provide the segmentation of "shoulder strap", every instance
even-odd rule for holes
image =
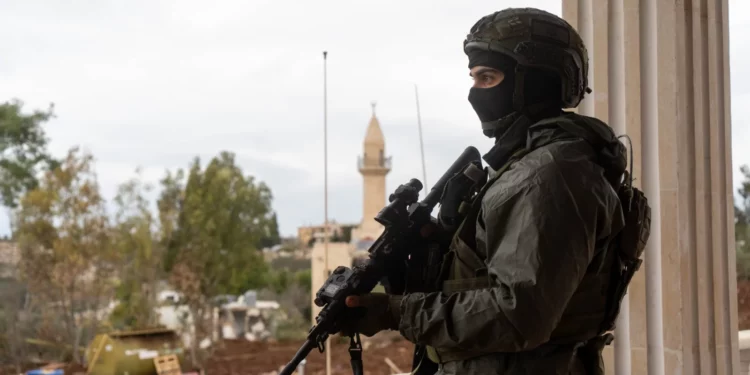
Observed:
[[[501,177],[504,172],[508,170],[513,163],[521,159],[528,153],[532,151],[525,147],[515,151],[508,159],[508,161],[504,164],[489,178],[480,191],[480,194],[483,195],[486,191],[495,181]]]
[[[622,182],[622,178],[627,168],[627,164],[624,160],[622,166],[617,162],[619,153],[627,153],[624,145],[617,139],[610,141],[599,131],[591,126],[592,119],[576,115],[581,121],[576,121],[566,116],[560,116],[541,120],[536,124],[555,125],[562,129],[566,132],[587,142],[593,149],[596,155],[597,162],[604,170],[605,177],[613,188],[618,191]],[[610,135],[614,137],[614,131]]]
[[[580,123],[576,123],[569,118],[563,116],[559,116],[541,120],[534,125],[556,125],[571,134],[584,140],[592,146],[597,152],[607,145],[604,138],[592,131],[586,131],[589,127],[588,123],[584,120]]]
[[[475,245],[475,226],[478,215],[481,208],[481,202],[487,191],[511,166],[514,162],[519,160],[530,151],[526,148],[522,148],[513,153],[506,163],[494,173],[494,175],[486,181],[477,194],[472,198],[470,206],[465,216],[459,225],[454,235],[460,237],[468,244]]]
[[[598,122],[599,120],[583,116],[571,114],[568,116],[561,116],[549,118],[539,121],[535,125],[541,124],[546,125],[556,125],[568,133],[584,140],[588,143],[598,152],[609,145],[620,143],[616,136],[612,128],[603,123],[601,127],[597,126],[593,126],[593,123]]]

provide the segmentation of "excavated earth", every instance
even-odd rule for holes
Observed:
[[[275,374],[291,359],[303,342],[269,343],[264,343],[241,341],[224,341],[224,347],[216,350],[214,354],[204,365],[206,375],[225,375],[246,374],[250,375]],[[414,345],[404,340],[386,341],[364,345],[363,355],[364,375],[388,375],[396,373],[386,362],[386,357],[402,372],[410,372]],[[347,343],[334,342],[331,346],[331,374],[352,374]],[[308,355],[304,370],[304,375],[316,375],[325,374],[325,353],[321,353],[316,349]]]
[[[224,340],[221,345],[203,365],[205,375],[275,375],[296,353],[302,342],[265,343],[236,340]],[[388,375],[397,373],[386,362],[386,357],[398,368],[399,372],[409,372],[411,368],[413,345],[405,340],[381,340],[363,345],[363,355],[364,375]],[[331,346],[331,373],[335,375],[351,374],[350,359],[348,351],[348,343],[334,342]],[[320,352],[316,349],[308,356],[304,371],[304,375],[325,375],[325,354]],[[65,370],[65,375],[75,375],[84,373],[85,369],[75,365],[66,365]],[[5,366],[0,363],[0,375],[19,375],[11,366]],[[29,364],[21,367],[23,372],[42,366]],[[183,373],[191,373],[189,368],[183,367]]]

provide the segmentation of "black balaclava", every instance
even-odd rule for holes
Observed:
[[[499,84],[490,88],[471,88],[468,99],[479,118],[482,123],[487,123],[495,121],[507,116],[514,112],[513,101],[513,95],[515,88],[515,72],[516,62],[512,59],[502,54],[481,50],[473,50],[468,53],[469,59],[469,70],[479,65],[496,69],[504,73],[504,80]],[[489,137],[495,136],[495,129],[483,127],[484,134]]]
[[[504,54],[476,49],[468,52],[469,62],[469,69],[481,65],[502,71],[505,76],[504,80],[496,86],[489,88],[471,88],[468,99],[483,124],[483,133],[489,137],[495,137],[504,132],[510,124],[502,124],[509,121],[499,121],[516,112],[521,112],[535,120],[551,115],[558,115],[562,106],[560,98],[562,91],[560,78],[555,73],[533,68],[524,68],[523,72],[524,86],[521,108],[515,108],[514,95],[516,87],[516,61]],[[534,111],[526,111],[532,104],[536,107]]]

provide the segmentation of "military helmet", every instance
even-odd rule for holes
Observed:
[[[523,97],[523,67],[540,69],[554,72],[560,77],[562,86],[561,101],[564,108],[575,108],[587,93],[592,92],[588,87],[588,56],[586,48],[580,36],[572,26],[561,18],[548,12],[533,8],[508,8],[483,17],[472,27],[464,42],[464,50],[468,55],[469,51],[476,49],[500,53],[517,61],[517,71],[521,75],[517,77],[514,97]]]

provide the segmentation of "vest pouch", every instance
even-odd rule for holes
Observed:
[[[623,229],[617,234],[610,249],[615,252],[615,260],[613,264],[612,277],[610,287],[611,292],[607,307],[607,313],[600,329],[601,333],[614,329],[616,319],[619,314],[622,301],[627,292],[629,284],[643,262],[641,258],[650,235],[651,211],[646,197],[641,191],[627,184],[623,184],[617,192],[622,205],[625,222]]]
[[[625,223],[624,227],[617,237],[619,249],[623,259],[632,261],[639,260],[643,253],[650,234],[651,214],[647,199],[643,193],[636,188],[624,185],[618,190],[618,195],[622,204],[624,213]]]
[[[457,292],[488,288],[490,283],[487,267],[483,260],[459,237],[455,237],[451,252],[453,252],[452,267],[451,277],[443,282],[443,292],[449,295]]]
[[[480,276],[487,276],[487,267],[483,259],[478,256],[477,252],[468,246],[460,237],[455,237],[451,251],[454,252],[452,279],[469,278]]]
[[[447,254],[443,264],[447,266],[443,269],[448,273],[447,277],[443,283],[442,292],[447,295],[465,291],[489,288],[491,284],[486,265],[482,259],[462,240],[460,236],[456,236],[452,242],[451,249]],[[427,345],[426,350],[427,357],[433,362],[440,363],[466,359],[486,354],[484,351],[479,352],[459,350],[439,350]]]

